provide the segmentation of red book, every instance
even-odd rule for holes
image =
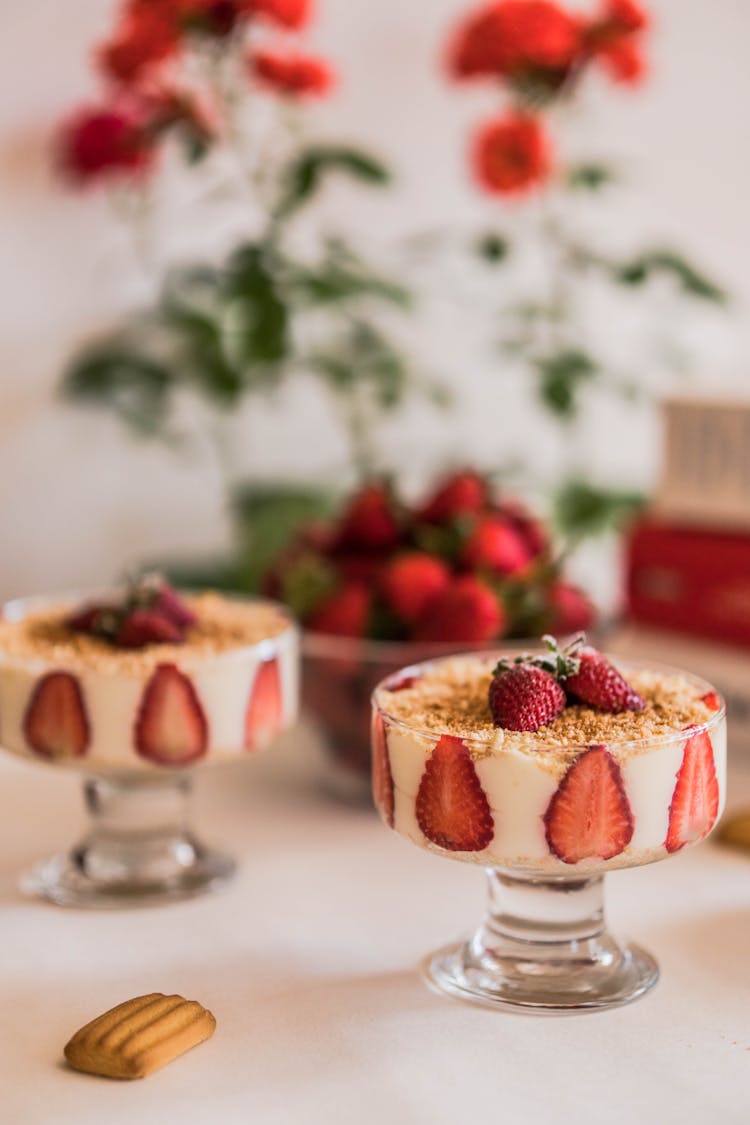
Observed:
[[[750,534],[729,533],[678,527],[651,520],[637,524],[631,532],[627,557],[627,593],[629,617],[639,622],[750,647]]]

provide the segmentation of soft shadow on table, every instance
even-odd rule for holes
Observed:
[[[669,950],[671,956],[690,964],[691,972],[727,983],[747,980],[747,959],[750,946],[750,906],[736,909],[713,912],[683,920],[651,931],[649,937],[649,946],[656,950]]]

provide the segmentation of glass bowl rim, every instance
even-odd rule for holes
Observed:
[[[708,681],[699,676],[674,666],[657,661],[621,658],[616,654],[604,654],[622,671],[655,671],[679,676],[701,689],[703,694],[714,692],[720,700],[720,707],[708,720],[669,733],[634,739],[612,738],[604,745],[627,751],[646,747],[653,748],[673,743],[681,737],[715,730],[726,717],[726,703],[721,693]],[[386,710],[377,699],[389,681],[420,672],[452,659],[497,661],[505,654],[503,649],[485,649],[481,651],[470,651],[444,656],[436,660],[425,660],[404,667],[384,677],[374,688],[371,697],[372,708],[388,725],[409,733],[434,741],[442,736],[441,731],[417,726],[396,717]],[[490,737],[460,736],[462,741],[472,747],[478,747],[498,753],[513,751],[524,752],[521,748],[509,747],[505,750]],[[549,749],[582,751],[603,743],[594,742],[579,743],[552,744]],[[545,752],[541,747],[531,753]]]

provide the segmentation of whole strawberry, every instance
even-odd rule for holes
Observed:
[[[422,617],[416,622],[413,639],[424,642],[449,643],[485,643],[502,634],[506,624],[506,614],[497,597],[485,583],[470,574],[453,580],[445,590],[429,603]]]
[[[486,480],[474,470],[463,470],[454,473],[442,480],[419,512],[419,518],[429,523],[444,524],[462,516],[474,514],[481,510],[488,498],[488,488]]]
[[[564,679],[565,689],[578,700],[600,710],[615,713],[626,711],[642,711],[645,705],[644,700],[628,683],[612,663],[601,653],[591,647],[583,647],[577,653],[579,664],[578,671]]]
[[[410,551],[397,556],[384,567],[380,582],[382,591],[390,607],[406,621],[412,623],[418,619],[432,602],[449,587],[451,577],[447,565],[440,559],[421,551]]]
[[[495,669],[489,690],[489,704],[495,726],[514,731],[535,731],[555,719],[563,710],[566,704],[566,694],[552,673],[531,663],[522,663],[511,665],[502,660]]]

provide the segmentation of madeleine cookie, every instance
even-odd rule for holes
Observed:
[[[64,1049],[66,1061],[75,1069],[93,1074],[125,1079],[144,1077],[211,1036],[217,1024],[212,1013],[195,1001],[187,1001],[182,996],[153,993],[126,1001],[97,1017],[74,1034]]]

